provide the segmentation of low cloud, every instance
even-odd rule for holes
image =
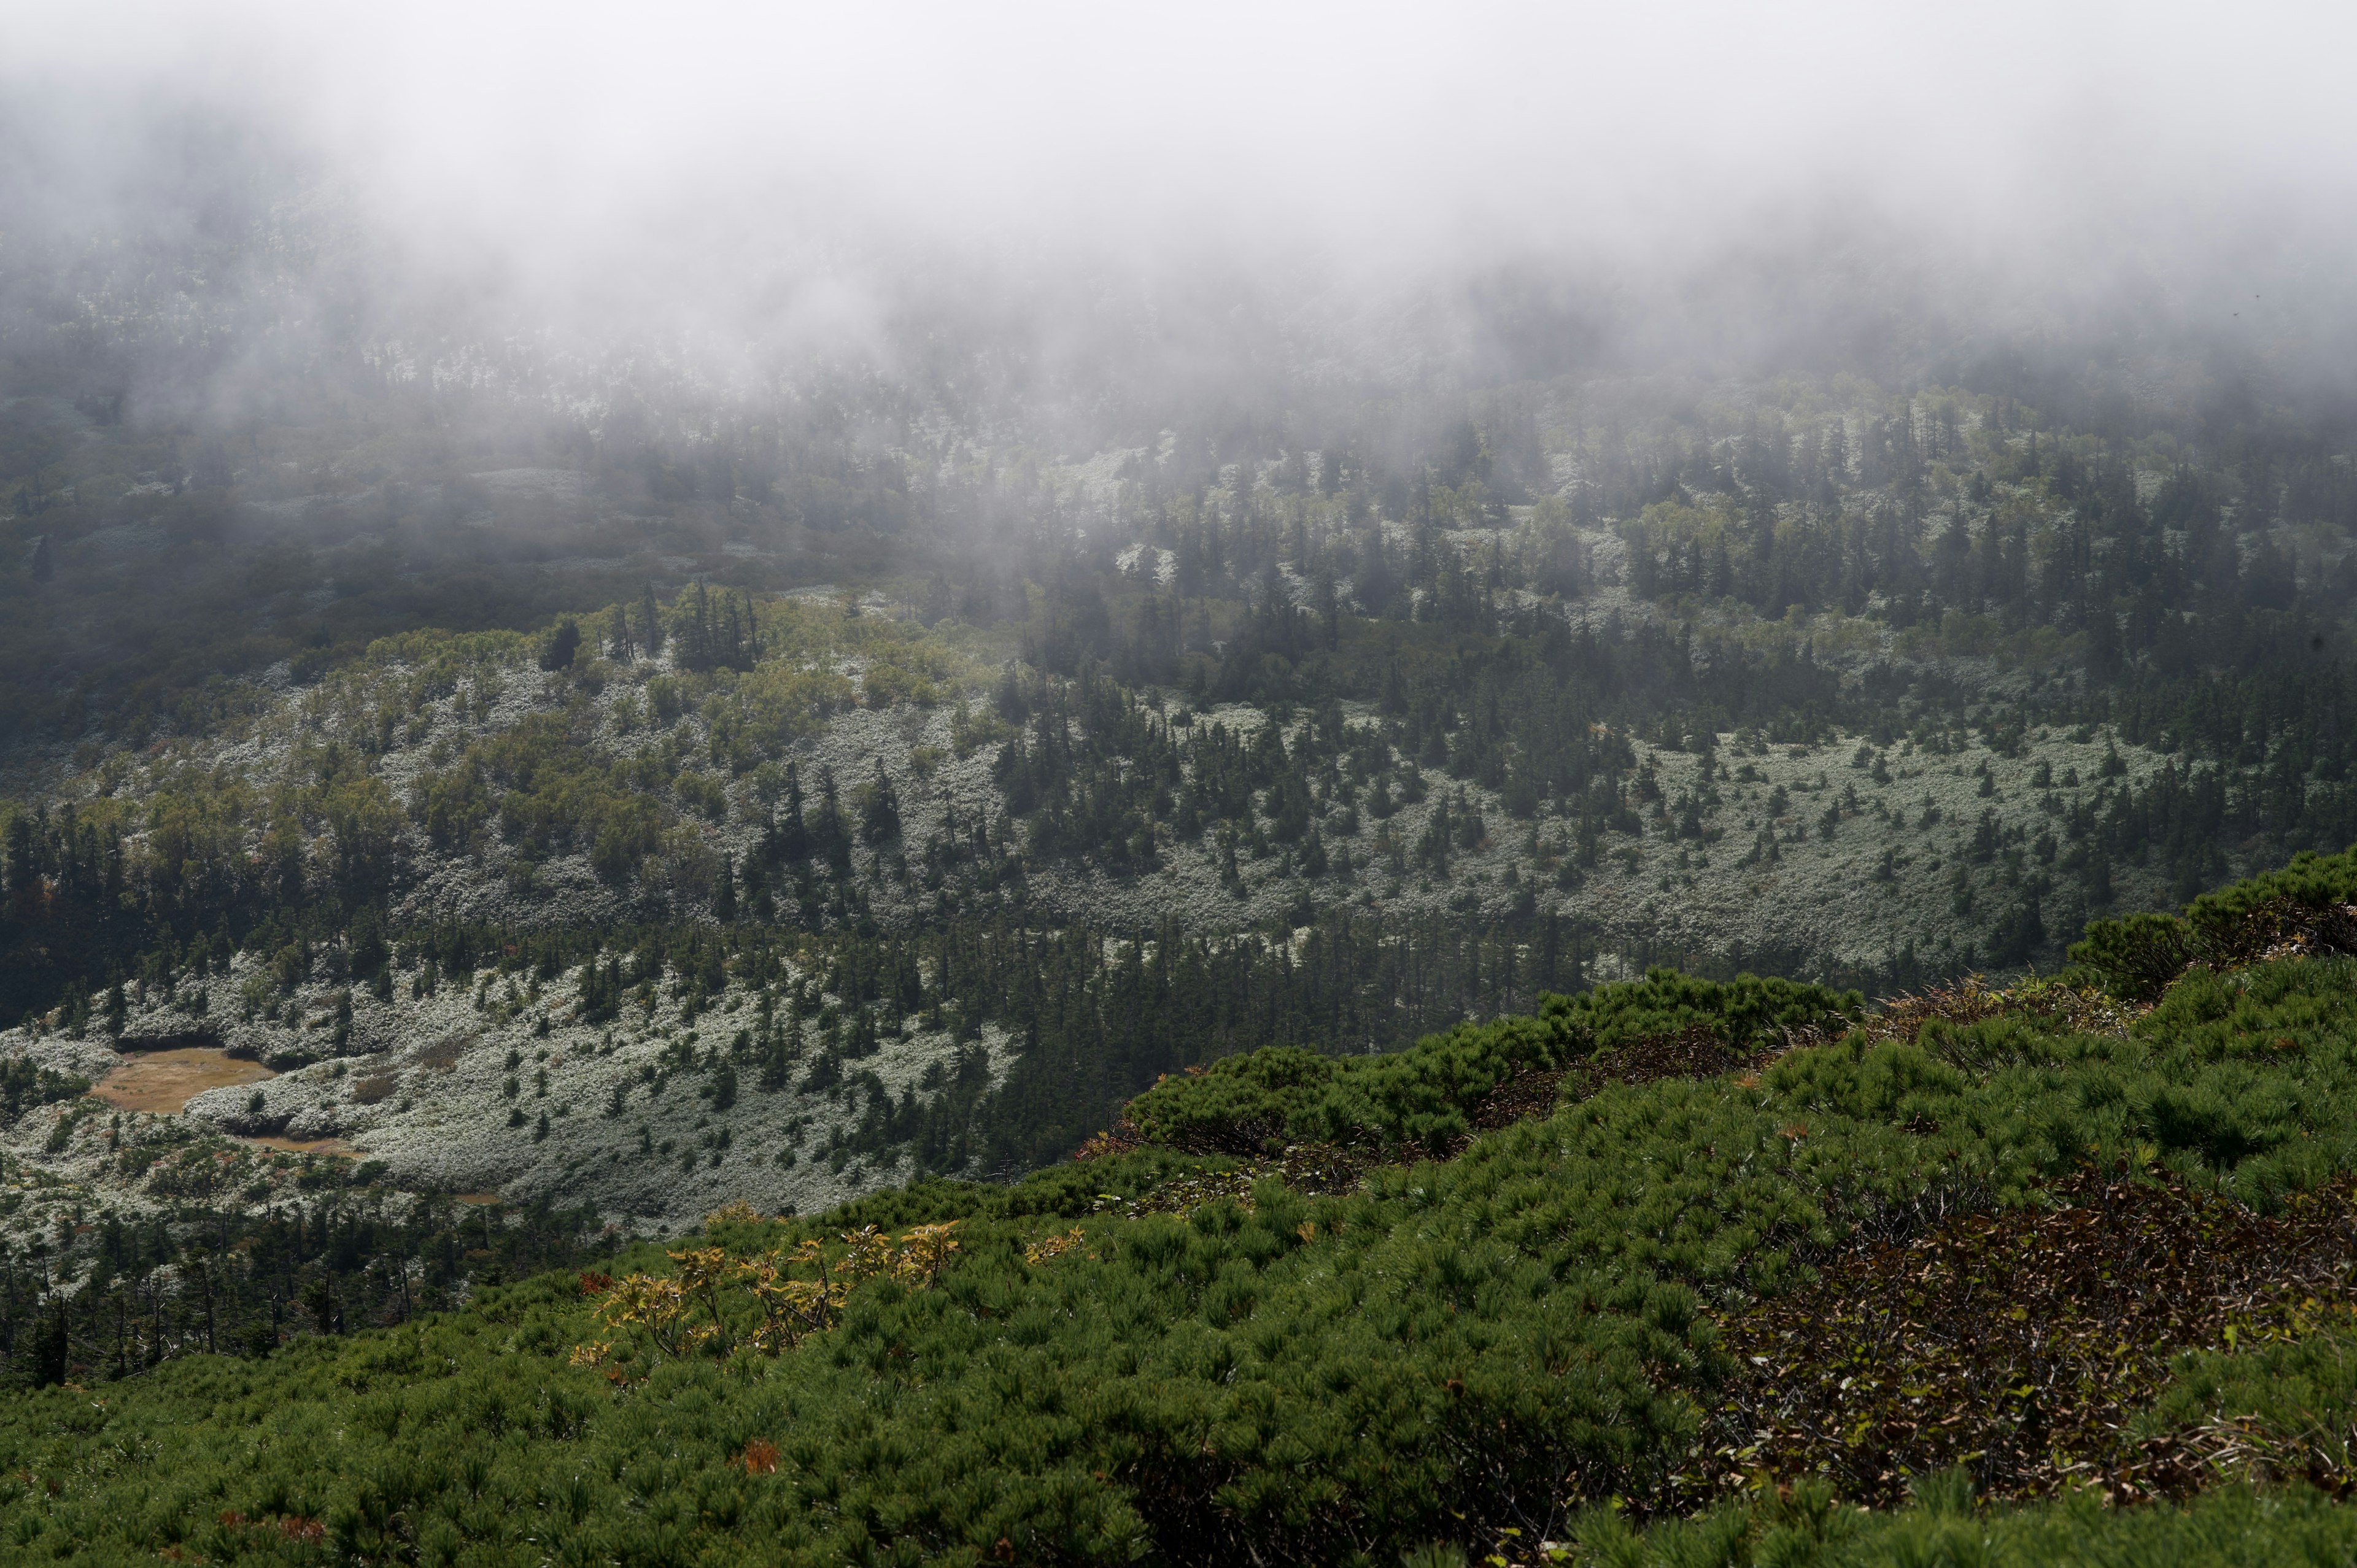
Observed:
[[[1158,373],[1235,376],[1270,352],[1370,375],[1460,352],[1496,373],[1555,371],[1584,354],[1801,362],[1855,354],[1898,314],[1916,336],[2107,332],[2137,322],[2289,345],[2330,340],[2347,321],[2352,151],[2334,74],[2357,43],[2357,18],[2321,7],[1998,6],[1933,15],[1882,5],[1102,7],[429,5],[370,9],[253,2],[109,10],[20,6],[1,84],[16,133],[41,144],[4,197],[17,234],[145,235],[161,250],[200,248],[226,212],[350,242],[340,265],[385,334],[420,322],[587,351],[632,334],[702,356],[716,377],[755,381],[793,362],[860,357],[897,363],[952,338],[1010,333],[1047,358],[1134,353]]]

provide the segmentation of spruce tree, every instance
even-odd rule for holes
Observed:
[[[804,816],[804,796],[797,764],[790,761],[786,766],[784,797],[768,834],[767,854],[773,864],[796,864],[807,858],[812,852],[811,833]]]
[[[878,758],[874,765],[874,777],[861,801],[861,832],[864,841],[873,847],[880,847],[900,835],[900,820],[897,794]]]
[[[831,768],[823,768],[820,776],[821,798],[816,818],[810,827],[811,852],[826,861],[839,875],[848,873],[851,864],[851,837],[842,812],[836,782]]]
[[[640,613],[641,624],[640,642],[648,658],[660,656],[664,644],[664,631],[653,589],[650,584],[643,588]]]
[[[582,641],[582,635],[577,622],[570,616],[561,619],[552,632],[541,654],[540,666],[544,671],[561,671],[571,668]]]
[[[694,585],[693,602],[679,621],[675,660],[682,669],[698,671],[711,670],[715,666],[713,625],[708,593],[701,581]]]

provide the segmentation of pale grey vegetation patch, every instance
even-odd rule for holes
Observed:
[[[592,499],[596,484],[592,475],[576,470],[538,467],[516,467],[473,474],[468,477],[500,498],[530,498],[556,503],[583,504]]]
[[[403,1190],[494,1194],[507,1200],[591,1205],[624,1229],[675,1228],[726,1203],[743,1200],[764,1211],[815,1212],[912,1176],[911,1155],[895,1149],[829,1160],[829,1140],[850,1136],[874,1096],[929,1098],[928,1069],[950,1069],[964,1047],[981,1050],[992,1088],[1004,1079],[1014,1048],[1003,1031],[987,1025],[973,1048],[909,1018],[869,1057],[843,1063],[844,1088],[803,1090],[818,1050],[814,1025],[784,1087],[762,1090],[757,1065],[730,1059],[736,1035],[756,1022],[757,996],[737,983],[691,1022],[662,985],[651,1014],[634,1003],[609,1024],[576,1021],[578,971],[545,986],[490,972],[416,995],[414,971],[398,977],[393,1001],[324,980],[306,983],[264,1017],[237,1017],[225,999],[189,1014],[190,982],[171,1003],[157,997],[131,1011],[124,1038],[179,1045],[196,1041],[277,1069],[267,1080],[201,1090],[175,1115],[114,1111],[92,1100],[31,1110],[0,1133],[0,1168],[22,1190],[137,1215],[171,1208],[147,1187],[145,1164],[116,1158],[122,1148],[201,1146],[230,1152],[261,1139],[339,1145],[350,1158],[384,1162],[386,1179]],[[22,1028],[0,1034],[0,1058],[21,1057],[97,1081],[135,1058],[101,1035],[28,1036]],[[240,955],[228,973],[202,983],[210,997],[231,996],[264,967],[256,955]],[[215,1193],[213,1202],[257,1211],[285,1197],[276,1189],[259,1194]],[[49,1147],[60,1119],[79,1114],[92,1131],[59,1150]],[[0,1218],[0,1233],[40,1229],[22,1205]],[[724,1064],[737,1079],[733,1104],[717,1103]],[[339,1003],[350,1003],[348,1035],[336,1038]]]
[[[1321,822],[1329,870],[1302,875],[1293,848],[1239,854],[1236,884],[1224,881],[1215,830],[1185,841],[1162,829],[1156,870],[1115,875],[1081,855],[1029,868],[1023,921],[1147,933],[1171,919],[1194,935],[1294,925],[1305,906],[1460,919],[1551,914],[1579,923],[1598,980],[1660,960],[1886,966],[1904,943],[1933,972],[1987,951],[1991,914],[2035,894],[2046,930],[2065,937],[2098,909],[2057,864],[2067,814],[2102,791],[2146,782],[2168,759],[2107,736],[2039,730],[2010,757],[1975,743],[1943,753],[1845,736],[1808,748],[1715,737],[1713,807],[1695,750],[1636,746],[1653,796],[1634,832],[1606,832],[1582,865],[1574,821],[1547,808],[1516,821],[1497,793],[1426,768],[1424,799],[1351,831],[1339,811]],[[135,1213],[161,1203],[125,1149],[336,1140],[402,1186],[591,1203],[619,1222],[674,1226],[729,1200],[809,1212],[912,1175],[906,1157],[823,1158],[879,1091],[896,1103],[961,1051],[949,1034],[888,1026],[861,1090],[758,1088],[756,1068],[737,1060],[736,1104],[717,1108],[709,1094],[759,1001],[737,982],[692,1022],[664,984],[651,1015],[633,999],[619,1021],[593,1026],[575,1017],[578,971],[540,985],[516,975],[426,993],[405,969],[387,1000],[324,971],[281,995],[264,972],[270,955],[246,952],[207,979],[135,1001],[123,1032],[129,1040],[197,1039],[275,1071],[266,1083],[206,1089],[175,1116],[37,1109],[0,1133],[0,1162],[50,1207],[103,1200]],[[494,826],[468,849],[438,850],[414,823],[402,831],[395,927],[443,918],[581,929],[649,915],[694,918],[708,912],[716,866],[755,848],[785,761],[797,765],[810,802],[831,772],[845,804],[880,771],[899,800],[900,839],[853,849],[852,875],[878,921],[915,924],[940,908],[914,865],[950,815],[1002,817],[995,742],[956,749],[957,703],[844,709],[744,773],[706,764],[712,722],[694,704],[657,716],[652,683],[673,673],[662,660],[606,669],[595,692],[520,657],[470,664],[350,754],[403,801],[476,741],[570,705],[593,754],[626,759],[668,746],[721,790],[716,808],[682,811],[677,842],[627,886],[601,879],[577,851],[526,863]],[[134,801],[188,776],[266,791],[352,733],[418,670],[389,662],[275,693],[212,737],[113,757],[75,776],[74,789]],[[95,1021],[78,1041],[55,1018],[42,1035],[0,1034],[0,1050],[95,1079],[121,1059]],[[1414,853],[1443,803],[1483,830],[1437,874]],[[1252,704],[1191,705],[1165,691],[1163,711],[1248,738],[1273,719]],[[2112,909],[2161,907],[2170,899],[2157,865],[2112,866]],[[1573,617],[1655,612],[1608,586],[1570,606]],[[996,1026],[984,1028],[989,1082],[1003,1081],[1014,1047]],[[1995,661],[1954,660],[1952,673],[1990,691],[2007,679]],[[1882,656],[1878,643],[1827,651],[1830,665]],[[868,671],[848,654],[831,667],[860,688]],[[1379,723],[1366,704],[1344,704],[1346,725]],[[268,1185],[214,1201],[276,1202]],[[50,1222],[1,1216],[0,1229]]]

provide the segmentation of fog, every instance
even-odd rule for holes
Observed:
[[[422,5],[393,8],[259,3],[8,8],[9,286],[114,260],[116,286],[180,299],[206,289],[124,281],[121,250],[210,238],[275,278],[268,307],[387,339],[525,337],[579,353],[659,343],[725,381],[855,358],[904,369],[916,344],[980,344],[1112,374],[1232,378],[1275,358],[1312,372],[1383,379],[1445,363],[1479,377],[1677,361],[1746,369],[1924,368],[1959,345],[2154,336],[2329,374],[2356,312],[2345,285],[2357,148],[2335,99],[2357,23],[2343,8],[1996,5],[1938,14],[1875,5],[1623,6],[823,7]]]

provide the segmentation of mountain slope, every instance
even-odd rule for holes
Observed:
[[[701,1242],[483,1293],[458,1312],[343,1340],[307,1337],[263,1362],[178,1359],[133,1380],[23,1399],[0,1418],[0,1452],[29,1486],[5,1504],[15,1541],[94,1561],[167,1549],[225,1560],[415,1554],[420,1560],[1109,1561],[1380,1561],[1434,1540],[1536,1560],[1545,1541],[1603,1561],[1628,1551],[1626,1518],[1582,1510],[1620,1498],[1624,1514],[1717,1510],[1650,1543],[1680,1560],[1867,1561],[1954,1537],[1974,1498],[2036,1498],[2050,1460],[2100,1487],[2204,1494],[2187,1510],[2002,1512],[1973,1524],[2040,1562],[2086,1551],[2201,1551],[2232,1562],[2343,1539],[2347,1524],[2298,1492],[2241,1493],[2297,1478],[2303,1423],[2345,1410],[2347,1237],[2325,1225],[2320,1273],[2278,1242],[2357,1165],[2357,967],[2330,952],[2357,886],[2357,856],[2305,864],[2192,909],[2186,923],[2099,929],[2082,982],[1937,996],[1853,1024],[1854,997],[1657,975],[1305,1077],[1274,1055],[1165,1083],[1136,1108],[1144,1128],[1187,1126],[1195,1147],[1276,1121],[1278,1140],[1252,1158],[1139,1146],[999,1188],[928,1182],[807,1222],[716,1213]],[[2160,1398],[2021,1449],[1913,1423],[1830,1428],[1793,1471],[1721,1471],[1721,1412],[1750,1396],[1751,1360],[1729,1354],[1756,1312],[1901,1271],[1933,1319],[2007,1317],[2011,1215],[2069,1215],[2137,1194],[2212,1213],[2197,1242],[2239,1268],[2222,1343],[2201,1311],[2138,1352],[2166,1369]],[[2049,1387],[2029,1342],[2018,1367],[1934,1366],[1910,1400],[2011,1434],[2039,1408],[1987,1399],[1993,1376]],[[1846,1455],[1964,1452],[1961,1477],[1918,1479],[1916,1512],[1847,1513]],[[2197,959],[2149,1010],[2093,989],[2098,974],[2126,986],[2169,950]],[[1922,1245],[1970,1221],[2001,1251],[1952,1272]],[[71,1301],[47,1309],[102,1348],[107,1316]],[[2178,1267],[2161,1247],[2115,1259],[2130,1271]],[[2050,1392],[2131,1400],[2127,1380]],[[1863,1382],[1900,1345],[1860,1348]]]

